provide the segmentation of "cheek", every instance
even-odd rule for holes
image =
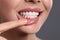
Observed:
[[[15,20],[15,19],[18,19],[16,18],[16,12],[15,12],[15,8],[17,6],[20,0],[0,0],[0,2],[1,4],[0,4],[0,14],[1,16],[4,20]],[[8,14],[6,15],[6,14]],[[7,15],[9,15],[7,16]],[[15,14],[14,14],[15,13]]]
[[[15,8],[19,2],[21,0],[1,0],[1,6],[4,8]]]
[[[43,3],[46,9],[49,10],[51,9],[53,2],[53,0],[42,0]]]

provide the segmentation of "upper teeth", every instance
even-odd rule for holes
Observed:
[[[39,14],[39,12],[21,12],[20,14],[25,18],[34,18],[38,16]]]

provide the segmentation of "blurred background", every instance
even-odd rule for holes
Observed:
[[[60,0],[54,0],[54,2],[53,7],[47,20],[44,25],[43,25],[41,29],[37,34],[37,36],[43,39],[44,40],[60,40]]]
[[[44,24],[41,29],[37,34],[38,37],[43,39],[44,40],[60,40],[60,0],[54,0],[53,8],[52,9],[48,18]],[[0,19],[1,21],[1,17]]]

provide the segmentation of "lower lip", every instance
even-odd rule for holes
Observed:
[[[29,25],[36,24],[38,22],[39,18],[40,17],[35,17],[37,18],[29,19],[26,18],[27,22],[28,23],[24,25]],[[18,14],[17,17],[19,21],[21,18],[24,18]]]
[[[33,19],[27,19],[28,21],[26,25],[30,25],[35,24],[38,22],[39,18],[40,17],[37,17]]]

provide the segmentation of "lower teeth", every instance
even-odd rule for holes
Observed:
[[[38,16],[22,16],[25,18],[36,18]]]

